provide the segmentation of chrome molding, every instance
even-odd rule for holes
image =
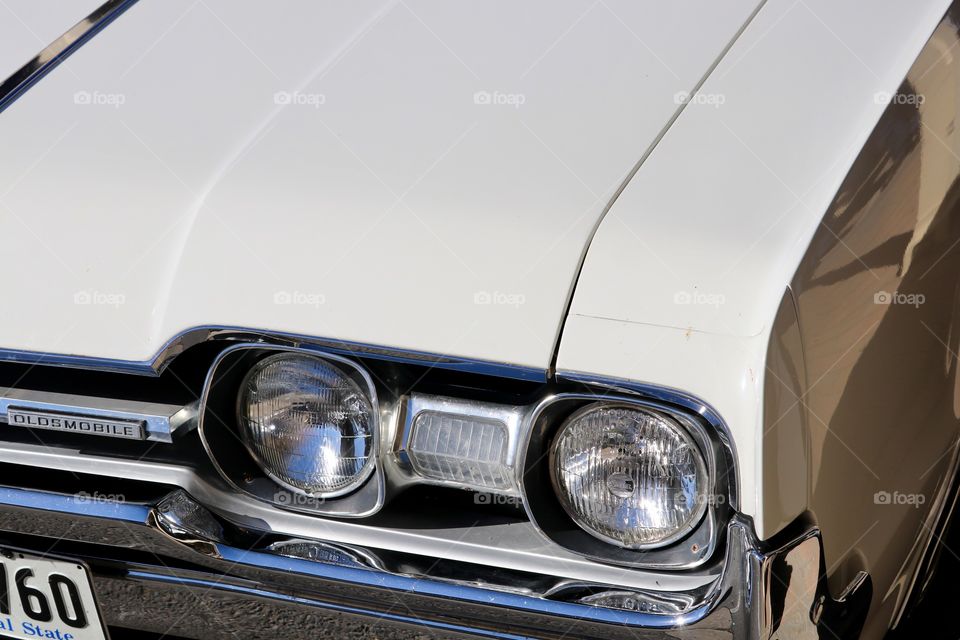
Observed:
[[[0,113],[32,86],[106,26],[134,4],[138,0],[108,0],[45,48],[3,82],[0,86]]]
[[[255,329],[226,325],[208,325],[190,328],[178,334],[166,342],[153,357],[142,361],[71,355],[11,349],[0,349],[0,360],[40,366],[54,366],[150,376],[160,375],[174,358],[190,347],[212,340],[224,340],[267,344],[282,343],[295,347],[321,348],[328,352],[358,358],[369,358],[525,381],[546,382],[548,377],[545,369],[467,358],[446,356],[437,354],[284,332]]]
[[[571,637],[610,638],[664,637],[657,630],[672,630],[670,636],[720,635],[737,639],[768,639],[787,634],[791,637],[856,637],[867,613],[872,593],[871,577],[860,572],[836,600],[827,592],[820,531],[808,523],[798,521],[775,543],[758,542],[748,521],[737,518],[728,523],[724,570],[697,588],[679,589],[655,588],[653,593],[609,587],[601,583],[560,582],[519,592],[476,581],[476,565],[450,566],[439,576],[420,573],[405,561],[391,568],[375,548],[364,548],[361,554],[321,553],[305,558],[282,554],[283,544],[262,548],[234,547],[227,531],[216,524],[216,517],[182,490],[148,503],[79,501],[64,494],[0,487],[0,529],[16,533],[30,520],[42,521],[50,534],[69,541],[102,545],[114,526],[137,531],[126,543],[150,552],[152,558],[179,557],[206,569],[182,574],[164,565],[163,575],[152,565],[130,565],[125,574],[128,579],[169,580],[184,589],[244,589],[249,596],[304,604],[305,611],[343,607],[337,596],[349,591],[355,594],[351,611],[377,619],[393,616],[394,598],[400,597],[418,625],[450,624],[449,614],[456,611],[456,630],[494,637],[526,637],[521,628],[551,620],[570,634],[574,624],[587,624]]]
[[[86,451],[37,443],[0,442],[0,463],[60,470],[104,478],[104,493],[116,491],[110,488],[113,477],[181,488],[207,509],[239,527],[250,530],[269,530],[272,534],[301,539],[321,539],[325,542],[383,549],[447,560],[478,564],[582,581],[615,585],[625,588],[678,591],[698,588],[714,579],[718,571],[662,573],[597,563],[568,551],[541,537],[528,522],[501,523],[465,529],[439,529],[419,526],[409,520],[371,526],[354,519],[319,518],[314,514],[289,510],[238,492],[215,473],[199,473],[196,462],[174,463],[118,458]],[[81,500],[86,511],[92,509],[106,517],[115,512],[113,502]],[[0,487],[0,502],[19,503],[26,490]],[[77,513],[75,502],[60,500],[56,509],[68,514]],[[490,539],[498,540],[498,545],[490,546]]]
[[[529,640],[529,637],[510,633],[490,632],[468,626],[430,620],[399,613],[384,613],[358,607],[352,607],[324,601],[318,599],[292,595],[254,586],[234,584],[215,579],[186,578],[159,571],[132,570],[128,575],[136,581],[167,583],[178,587],[187,586],[202,592],[228,591],[238,595],[252,597],[262,600],[269,600],[343,613],[372,616],[379,620],[402,623],[421,628],[427,628],[435,632],[448,632],[504,640]],[[285,636],[290,637],[291,630],[285,630]]]
[[[175,432],[188,430],[194,426],[197,416],[197,406],[153,403],[49,392],[43,392],[9,388],[0,390],[0,420],[9,423],[9,411],[28,410],[81,418],[114,420],[134,425],[144,433],[142,439],[159,442],[170,443]]]

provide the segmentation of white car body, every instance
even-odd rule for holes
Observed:
[[[149,363],[176,338],[197,327],[239,327],[488,362],[523,372],[588,374],[680,390],[715,408],[729,429],[737,457],[738,512],[751,519],[760,540],[771,539],[805,512],[819,516],[832,587],[839,592],[859,569],[873,576],[875,589],[866,636],[877,637],[901,615],[920,560],[911,546],[925,534],[927,509],[900,509],[869,501],[874,493],[897,489],[933,497],[950,478],[953,432],[884,431],[884,438],[839,436],[830,429],[847,377],[876,323],[862,319],[845,325],[835,364],[822,379],[790,379],[771,350],[791,286],[796,291],[812,241],[888,103],[920,56],[932,67],[952,62],[955,51],[925,50],[951,3],[945,0],[838,3],[824,0],[550,3],[452,5],[440,2],[295,3],[269,7],[223,0],[141,1],[0,113],[0,234],[10,275],[4,279],[0,347],[12,359],[44,354],[135,363]],[[12,37],[0,37],[0,60],[6,73],[100,3],[7,1]],[[948,185],[960,146],[955,134],[925,148],[924,192],[935,205]],[[888,372],[908,394],[926,383],[911,372]],[[834,398],[809,407],[802,399],[820,382]],[[923,479],[901,477],[891,448],[908,469],[929,472]],[[819,466],[842,448],[851,458],[833,470]],[[799,353],[810,348],[797,334],[786,339]],[[882,292],[893,281],[879,278],[864,285]],[[790,390],[786,398],[771,396],[774,382]]]

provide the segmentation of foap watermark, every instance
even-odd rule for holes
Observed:
[[[111,306],[118,308],[125,303],[125,295],[121,293],[111,292],[104,292],[93,290],[83,290],[73,293],[73,302],[77,305],[104,306]]]
[[[727,503],[727,499],[725,495],[721,494],[708,494],[703,496],[700,500],[708,506],[711,507],[719,507],[724,505]]]
[[[81,504],[98,503],[121,503],[126,502],[124,494],[103,493],[96,491],[92,493],[82,491],[74,494],[73,498],[74,502]]]
[[[488,91],[482,90],[474,93],[473,98],[474,104],[479,105],[510,106],[519,109],[519,107],[525,104],[526,100],[526,96],[521,93],[510,93],[497,90],[493,91]]]
[[[493,493],[482,492],[474,493],[474,503],[477,505],[497,505],[522,506],[522,501],[520,497]]]
[[[879,291],[874,294],[874,304],[883,305],[902,305],[911,306],[917,308],[926,302],[924,294],[916,293],[902,293],[897,291],[891,292],[883,291]]]
[[[305,506],[314,507],[325,502],[325,499],[318,497],[314,497],[292,492],[279,491],[274,494],[273,499],[276,504],[287,506]]]
[[[925,103],[925,94],[903,93],[878,92],[874,94],[874,103],[882,105],[888,105],[892,104],[901,105],[908,105],[918,107]]]
[[[705,504],[709,507],[719,507],[725,505],[727,501],[726,495],[720,494],[706,494],[704,495],[700,495],[694,498],[695,504]],[[688,497],[682,494],[677,497],[677,502],[684,504],[688,501]]]
[[[73,94],[73,103],[79,105],[107,106],[119,109],[126,101],[126,96],[122,93],[113,93],[97,91],[89,91],[81,90]]]
[[[474,293],[473,300],[476,305],[492,305],[511,306],[518,308],[525,303],[525,295],[518,293],[507,293],[496,291],[491,292],[485,291],[479,291]]]
[[[891,505],[900,506],[904,505],[911,506],[918,508],[925,503],[926,499],[925,494],[910,494],[897,491],[890,492],[886,491],[879,491],[874,494],[874,504],[879,505]]]
[[[280,91],[273,94],[274,104],[284,106],[306,106],[318,108],[326,103],[326,98],[325,94],[308,92],[292,91],[294,92],[284,91]]]
[[[711,306],[717,309],[725,303],[725,295],[717,293],[679,291],[674,294],[673,299],[674,304],[683,305],[696,305]]]
[[[694,104],[710,106],[718,108],[726,102],[726,98],[724,94],[720,93],[697,93],[691,94],[690,92],[682,91],[674,94],[674,102],[679,105]]]
[[[295,305],[319,307],[325,303],[327,298],[322,294],[297,291],[279,291],[274,293],[273,298],[274,304],[281,305]]]

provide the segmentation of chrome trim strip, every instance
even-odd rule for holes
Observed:
[[[24,65],[16,71],[0,85],[0,113],[4,110],[32,86],[121,14],[138,0],[108,0],[50,44]]]
[[[200,505],[180,510],[188,520],[202,523],[179,532],[165,531],[158,526],[157,512],[172,496],[160,499],[156,506],[123,502],[84,502],[62,494],[0,487],[0,508],[3,530],[20,533],[21,508],[32,510],[28,515],[42,520],[44,511],[63,514],[63,519],[46,520],[50,527],[67,527],[62,536],[69,541],[102,543],[113,524],[140,528],[134,544],[160,558],[167,554],[187,560],[200,559],[203,570],[181,575],[172,570],[160,573],[148,565],[129,565],[133,578],[167,581],[187,587],[242,589],[248,595],[327,609],[338,607],[376,619],[391,614],[389,603],[379,609],[372,604],[360,607],[322,600],[325,589],[311,588],[332,582],[364,589],[383,590],[419,599],[415,624],[439,623],[483,635],[513,638],[511,620],[532,621],[529,616],[542,615],[599,625],[591,628],[593,638],[624,626],[632,637],[646,637],[643,632],[674,629],[685,637],[705,630],[738,639],[771,638],[789,629],[798,637],[858,637],[871,601],[872,588],[869,575],[858,573],[839,599],[831,598],[826,586],[824,559],[820,531],[806,519],[793,523],[778,542],[758,542],[749,522],[736,517],[727,527],[727,547],[723,571],[701,589],[689,593],[695,597],[683,613],[657,613],[628,604],[626,608],[585,604],[578,599],[564,601],[551,592],[520,593],[477,585],[470,566],[449,567],[440,577],[348,565],[320,558],[309,560],[278,555],[265,550],[238,548],[223,539],[224,530],[202,524],[209,516]],[[470,624],[481,619],[470,615],[470,607],[484,607],[486,626],[476,631]],[[175,492],[177,501],[193,502],[189,494]],[[445,605],[424,605],[431,600]],[[602,591],[605,585],[591,584]]]
[[[12,349],[0,349],[0,360],[40,366],[55,366],[151,376],[158,376],[175,357],[188,348],[212,340],[226,340],[269,343],[273,341],[282,341],[294,346],[314,346],[341,355],[363,358],[369,358],[534,382],[547,382],[546,369],[460,357],[445,356],[433,353],[276,331],[254,329],[228,325],[205,325],[186,329],[167,341],[152,358],[142,361],[60,354]]]
[[[652,628],[670,628],[702,619],[708,612],[713,602],[709,600],[683,615],[661,615],[585,605],[530,596],[466,585],[432,580],[428,578],[399,575],[388,573],[376,575],[374,579],[377,586],[394,590],[517,609],[527,611],[574,618],[588,617],[593,621]],[[359,584],[369,584],[371,580],[371,569],[357,569],[218,545],[219,556],[231,563],[337,580]]]
[[[154,403],[58,393],[9,388],[0,390],[0,421],[8,422],[8,412],[11,408],[26,409],[91,418],[111,419],[141,424],[148,441],[171,443],[174,432],[187,428],[196,420],[197,406]]]
[[[141,504],[120,502],[105,500],[85,500],[77,497],[48,492],[10,487],[0,487],[0,504],[70,514],[78,514],[138,524],[146,522],[150,511],[149,507]]]
[[[136,579],[196,587],[205,591],[210,590],[228,591],[271,600],[279,600],[293,604],[306,605],[317,608],[366,616],[438,630],[461,633],[501,640],[528,640],[528,636],[482,630],[476,628],[430,620],[393,613],[384,613],[369,609],[364,609],[322,601],[312,598],[298,596],[252,587],[227,583],[219,580],[208,580],[196,578],[187,578],[160,573],[137,570],[127,572],[129,576]]]
[[[668,615],[587,605],[471,585],[469,573],[465,573],[462,580],[452,578],[440,580],[427,576],[402,574],[370,568],[358,568],[317,560],[309,560],[236,547],[217,539],[205,539],[202,548],[195,543],[200,540],[193,531],[184,541],[159,529],[155,512],[170,496],[159,501],[157,507],[136,503],[116,501],[87,501],[57,493],[0,487],[0,506],[11,503],[15,506],[125,522],[142,525],[162,534],[165,539],[177,542],[195,551],[204,548],[206,557],[224,561],[227,568],[237,565],[276,571],[284,575],[292,574],[421,595],[433,596],[467,602],[572,618],[585,618],[595,622],[663,629],[692,623],[705,617],[724,590],[718,588],[723,576],[716,576],[699,602],[685,614]],[[151,541],[145,533],[136,537],[137,544],[149,548]],[[380,615],[370,610],[367,615]],[[590,583],[597,587],[605,585]]]
[[[377,548],[459,562],[476,563],[580,581],[608,584],[631,589],[665,589],[673,591],[699,588],[717,578],[712,572],[691,573],[677,572],[663,573],[596,563],[553,545],[547,546],[529,523],[521,522],[451,531],[445,536],[429,528],[420,529],[402,524],[370,526],[352,519],[319,518],[315,515],[287,510],[238,493],[213,472],[201,475],[193,463],[175,464],[115,458],[69,448],[29,443],[0,443],[0,462],[103,477],[105,483],[117,478],[182,488],[212,512],[242,528],[253,530],[266,529],[276,535]],[[70,499],[62,512],[77,514],[81,513]],[[488,547],[491,535],[504,542],[498,547]],[[0,504],[6,499],[0,487]],[[102,508],[112,503],[96,502]]]

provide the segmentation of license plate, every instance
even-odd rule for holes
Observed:
[[[12,550],[0,549],[0,636],[14,638],[68,640],[105,640],[107,636],[94,597],[89,574],[84,565],[74,561],[41,557]]]

